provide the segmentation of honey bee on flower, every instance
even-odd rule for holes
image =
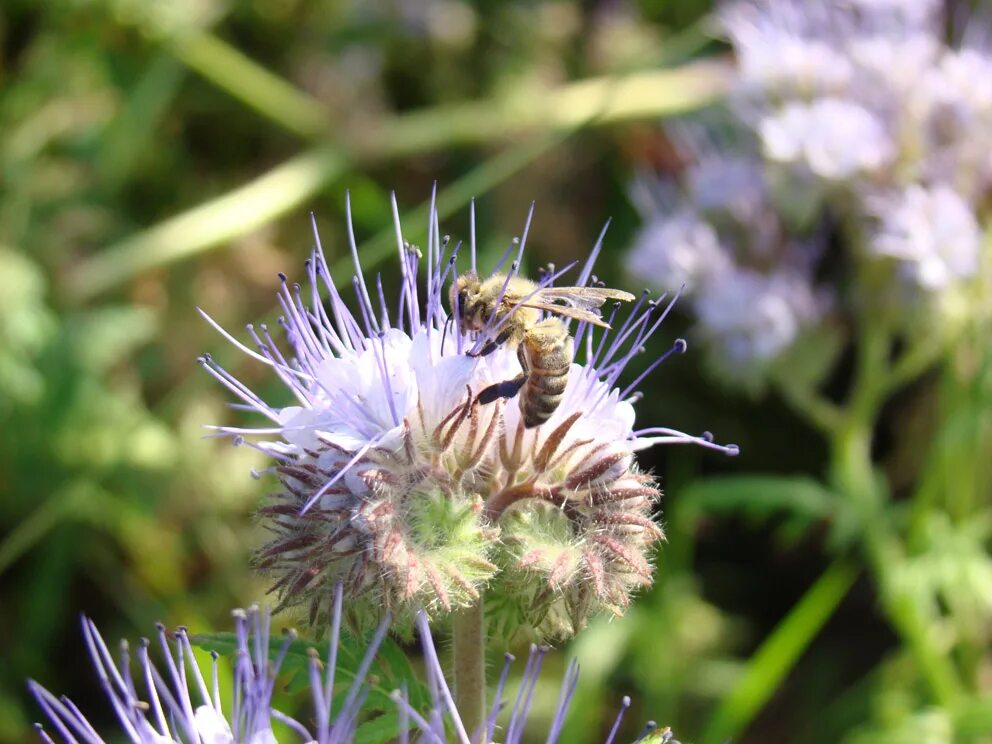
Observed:
[[[596,286],[591,273],[603,238],[566,289],[554,286],[574,264],[531,282],[518,275],[526,243],[526,226],[508,271],[479,272],[472,235],[465,270],[458,269],[458,247],[442,237],[433,211],[424,255],[404,242],[394,200],[400,283],[399,299],[390,301],[378,281],[373,292],[363,273],[353,232],[349,232],[358,312],[351,311],[331,277],[319,239],[308,263],[308,291],[283,279],[279,297],[290,354],[284,353],[265,327],[248,327],[254,350],[215,325],[231,342],[273,370],[296,397],[296,405],[273,408],[207,356],[202,365],[270,424],[259,428],[217,427],[218,433],[248,442],[272,457],[281,488],[259,512],[274,538],[257,552],[256,566],[270,577],[283,607],[300,607],[313,623],[324,623],[320,601],[337,582],[343,582],[353,620],[366,626],[390,609],[399,628],[409,627],[417,607],[439,616],[485,599],[490,630],[497,635],[545,639],[569,636],[602,610],[622,615],[636,589],[652,583],[651,549],[664,533],[652,516],[660,493],[653,478],[636,466],[636,451],[660,442],[693,442],[733,454],[737,449],[662,427],[635,427],[636,386],[666,357],[686,347],[679,339],[639,377],[621,384],[625,368],[659,329],[671,305]],[[635,300],[621,321],[617,305],[604,317],[592,312],[608,300]],[[491,299],[502,295],[496,310],[477,292],[484,287]]]

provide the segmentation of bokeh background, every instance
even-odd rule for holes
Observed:
[[[733,70],[727,46],[714,38],[708,2],[539,2],[206,0],[148,3],[137,0],[7,0],[0,9],[0,626],[0,741],[30,741],[38,711],[25,692],[26,676],[71,695],[99,721],[109,722],[79,636],[78,614],[91,615],[109,638],[147,635],[156,620],[200,630],[227,629],[230,608],[262,600],[265,586],[248,568],[250,551],[264,539],[251,516],[270,484],[250,477],[264,463],[252,450],[205,438],[203,424],[239,421],[224,392],[194,362],[205,351],[272,401],[287,398],[276,382],[226,344],[195,312],[202,306],[228,329],[275,315],[276,273],[299,277],[312,241],[308,213],[313,210],[331,261],[345,257],[344,192],[349,189],[364,265],[392,282],[390,192],[396,192],[408,238],[423,241],[428,197],[436,182],[444,232],[464,238],[474,196],[483,255],[496,256],[520,230],[531,201],[538,203],[528,245],[531,267],[582,256],[612,219],[598,271],[610,285],[638,290],[623,261],[642,223],[628,195],[636,171],[676,172],[682,164],[662,122],[721,103]],[[988,481],[984,480],[992,420],[989,346],[979,343],[923,374],[888,401],[882,413],[876,459],[894,486],[894,509],[904,508],[938,441],[964,456],[945,464],[929,491],[972,494],[955,516],[971,541],[952,531],[933,556],[964,555],[951,569],[979,600],[937,610],[964,613],[975,633],[946,649],[963,667],[964,690],[955,707],[931,696],[905,643],[879,608],[878,582],[860,563],[857,533],[838,541],[833,502],[817,483],[827,467],[827,444],[772,391],[746,393],[709,376],[696,352],[666,362],[643,386],[642,419],[696,432],[706,429],[743,450],[736,460],[695,448],[654,449],[643,460],[662,479],[668,542],[657,555],[658,581],[621,622],[597,622],[549,660],[548,688],[540,690],[535,732],[557,696],[554,671],[578,654],[583,674],[565,741],[593,741],[609,727],[623,693],[634,697],[631,722],[652,719],[673,727],[684,742],[992,741]],[[676,312],[658,337],[659,350],[686,332],[691,320]]]

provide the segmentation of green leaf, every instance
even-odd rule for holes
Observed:
[[[400,721],[399,713],[395,710],[390,710],[360,725],[355,732],[354,739],[355,744],[378,744],[395,740],[399,733]]]
[[[843,329],[836,325],[823,325],[805,329],[778,362],[776,366],[783,383],[813,389],[817,388],[833,368],[846,340]]]
[[[75,315],[68,324],[68,331],[80,363],[87,369],[101,374],[131,356],[138,347],[151,341],[159,329],[156,313],[148,308],[137,306],[104,306],[88,312]]]
[[[838,497],[816,480],[800,476],[746,475],[702,479],[683,489],[681,497],[683,507],[689,509],[690,514],[697,517],[705,513],[718,514],[737,514],[764,517],[786,512],[810,521],[831,518],[840,505]]]
[[[832,527],[828,542],[835,547],[845,544],[853,534],[852,529],[856,522],[846,501],[838,497],[817,480],[802,476],[742,475],[699,480],[685,488],[680,495],[689,520],[697,520],[706,514],[735,515],[759,523],[775,518],[781,519],[777,526],[777,538],[785,545],[793,544],[801,540],[815,524],[826,521]]]

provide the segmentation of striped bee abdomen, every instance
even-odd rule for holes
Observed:
[[[550,418],[560,403],[567,384],[568,373],[573,357],[573,342],[563,323],[556,318],[550,318],[529,327],[521,343],[522,359],[525,363],[528,376],[519,396],[519,404],[525,427],[530,428],[540,425]]]

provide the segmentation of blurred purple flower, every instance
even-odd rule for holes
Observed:
[[[663,288],[684,280],[694,289],[695,334],[706,340],[726,379],[735,379],[736,366],[770,366],[805,330],[823,324],[833,304],[830,293],[815,283],[816,276],[834,274],[835,261],[818,266],[821,251],[809,251],[805,246],[845,243],[868,259],[892,264],[891,285],[875,295],[918,302],[934,299],[900,291],[907,283],[930,294],[977,276],[981,246],[980,206],[987,203],[992,182],[992,35],[975,24],[946,41],[942,2],[935,0],[741,0],[724,5],[718,19],[737,56],[738,78],[729,109],[733,121],[709,135],[711,115],[667,128],[670,140],[689,162],[678,186],[664,180],[652,186],[640,177],[631,196],[645,215],[645,226],[630,256],[631,270]],[[643,194],[666,193],[668,197],[645,210]],[[946,311],[960,305],[937,303]],[[855,273],[868,264],[855,261]]]
[[[880,222],[871,242],[872,249],[880,255],[899,260],[902,274],[921,288],[928,290],[942,290],[954,282],[972,277],[978,271],[981,243],[980,227],[970,207],[954,190],[944,185],[927,188],[917,185],[912,185],[900,193],[874,199]]]
[[[700,331],[723,368],[752,370],[771,361],[794,342],[805,327],[819,320],[825,312],[827,303],[823,296],[815,293],[806,277],[792,271],[778,271],[766,274],[747,269],[738,269],[720,276],[714,281],[705,285],[694,303]]]
[[[684,286],[692,297],[699,286],[710,281],[716,276],[732,269],[732,263],[714,228],[696,215],[684,211],[667,217],[657,216],[646,224],[637,238],[629,258],[628,268],[633,276],[653,278],[651,282],[663,290],[677,292]]]
[[[858,174],[875,171],[889,164],[894,156],[895,149],[885,126],[873,113],[859,105],[842,99],[824,98],[808,104],[797,102],[787,104],[778,112],[768,116],[761,123],[760,134],[766,156],[772,161],[804,165],[817,175],[828,180],[846,179]]]

